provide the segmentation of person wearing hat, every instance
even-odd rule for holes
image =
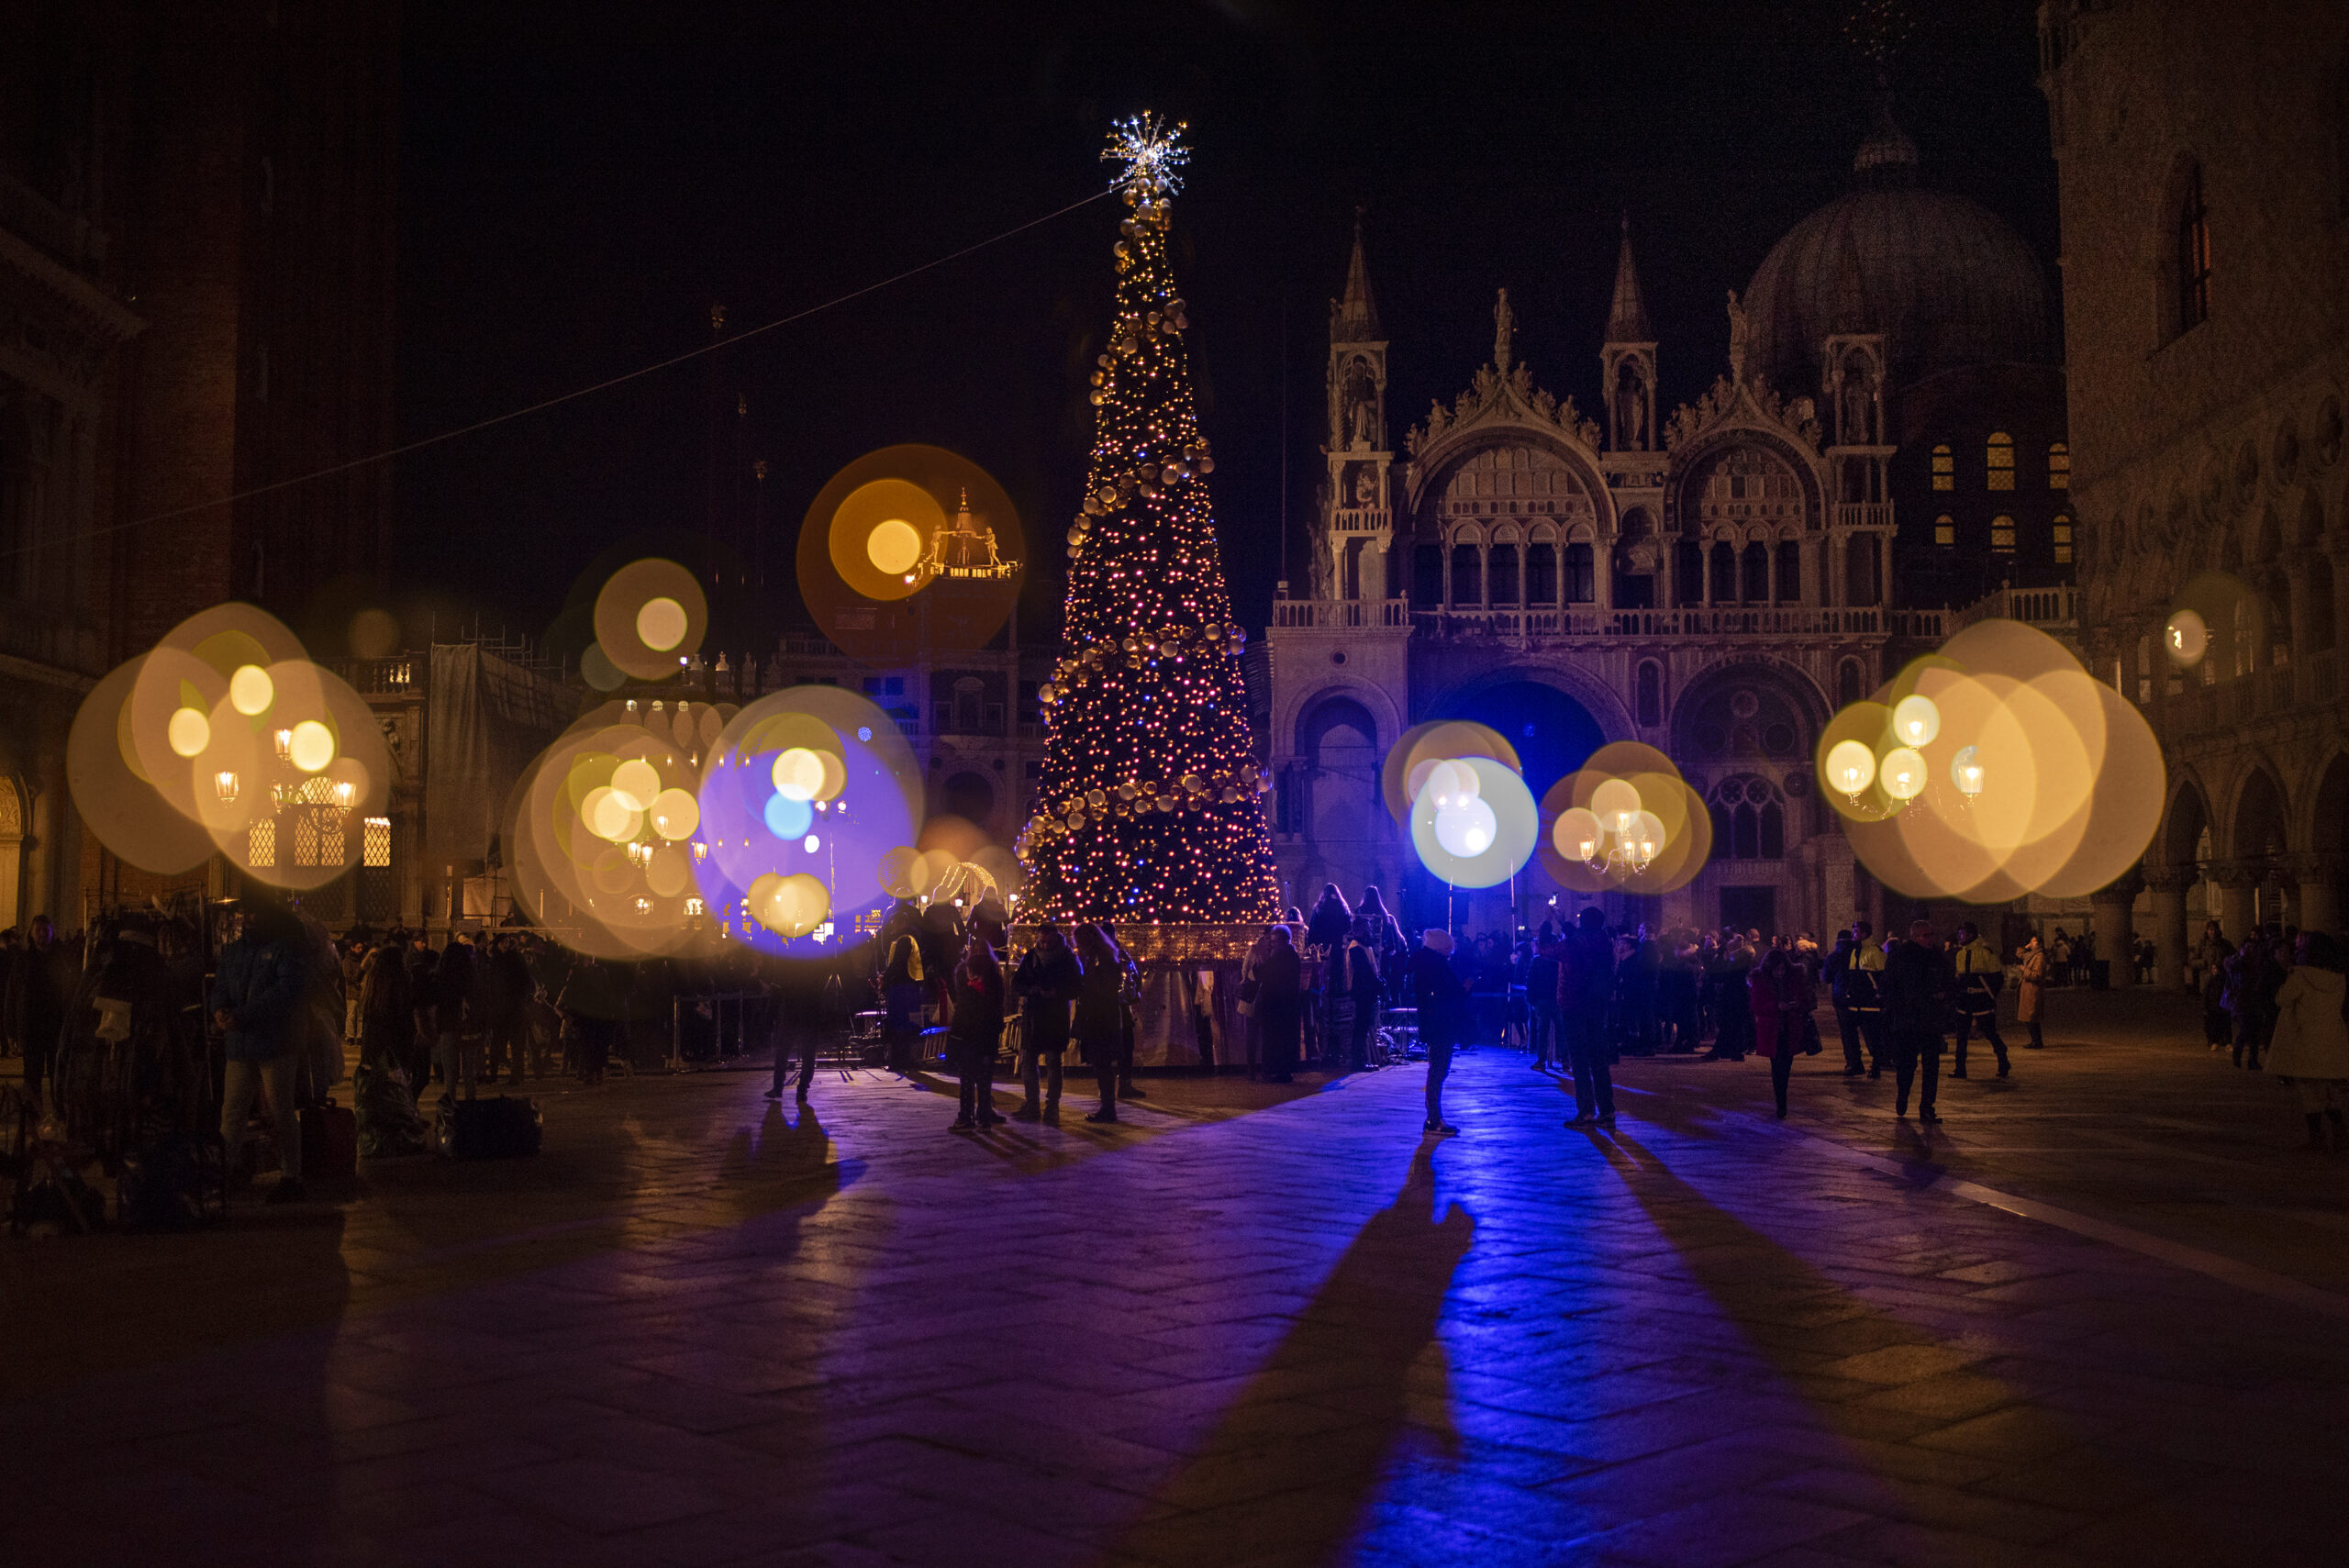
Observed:
[[[1420,944],[1408,959],[1408,976],[1417,1013],[1418,1034],[1428,1053],[1425,1133],[1446,1134],[1458,1130],[1444,1122],[1442,1112],[1442,1089],[1456,1049],[1468,1024],[1469,994],[1451,962],[1454,941],[1448,931],[1439,928],[1427,929]]]

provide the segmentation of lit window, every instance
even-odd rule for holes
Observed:
[[[2190,170],[2178,210],[2175,258],[2177,274],[2178,332],[2188,331],[2208,318],[2210,312],[2209,295],[2210,270],[2210,238],[2199,167]]]
[[[391,823],[387,817],[371,817],[364,819],[362,851],[364,866],[372,868],[385,868],[391,864]]]
[[[1993,518],[1991,528],[1991,547],[1996,553],[2013,553],[2016,549],[2016,521],[2010,517],[2002,515]]]
[[[1938,445],[1932,449],[1931,457],[1932,488],[1937,491],[1946,491],[1954,489],[1954,462],[1953,450],[1948,445]]]
[[[1992,433],[1987,443],[1987,488],[1994,491],[2014,489],[2014,448],[2012,439],[2005,431]]]
[[[1934,528],[1934,543],[1938,546],[1954,546],[1955,530],[1954,519],[1950,515],[1944,514],[1936,518]]]
[[[2052,536],[2054,562],[2058,564],[2070,564],[2073,560],[2073,532],[2072,520],[2066,515],[2059,515],[2053,520]]]
[[[2066,442],[2055,442],[2049,449],[2048,472],[2048,485],[2051,490],[2067,490],[2069,486],[2071,462]]]
[[[248,830],[248,863],[252,869],[274,868],[276,844],[275,823],[273,819],[263,819],[253,823]]]

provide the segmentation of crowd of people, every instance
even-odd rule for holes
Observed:
[[[807,1097],[821,1051],[851,1039],[858,1014],[876,1020],[873,1062],[919,1087],[938,1060],[959,1080],[958,1133],[996,1125],[993,1077],[1008,1048],[1024,1096],[1012,1119],[1057,1121],[1069,1050],[1093,1073],[1100,1099],[1086,1121],[1115,1122],[1120,1100],[1143,1097],[1133,1073],[1141,969],[1106,924],[1041,925],[1014,961],[1006,909],[991,895],[974,906],[898,904],[876,932],[817,958],[763,959],[739,943],[710,959],[612,962],[572,951],[537,930],[460,924],[437,949],[421,930],[355,930],[338,940],[291,906],[265,897],[248,901],[211,956],[194,921],[136,910],[70,937],[44,916],[0,936],[0,1038],[23,1061],[24,1105],[111,1162],[163,1130],[216,1122],[232,1159],[250,1137],[260,1103],[278,1128],[340,1082],[350,1048],[362,1074],[419,1097],[437,1083],[444,1098],[560,1072],[599,1084],[614,1064],[715,1054],[724,1046],[715,1000],[754,999],[738,1017],[737,1049],[774,1048],[771,1098]],[[1520,938],[1404,931],[1374,885],[1353,905],[1331,884],[1314,905],[1263,929],[1239,971],[1244,1058],[1263,1078],[1286,1084],[1309,1057],[1334,1071],[1369,1068],[1374,1038],[1408,1040],[1427,1055],[1424,1131],[1448,1134],[1443,1091],[1455,1052],[1485,1042],[1523,1049],[1533,1069],[1571,1082],[1576,1127],[1614,1124],[1613,1067],[1622,1057],[1686,1052],[1710,1061],[1767,1060],[1776,1115],[1786,1117],[1793,1058],[1822,1052],[1822,991],[1848,1078],[1892,1078],[1895,1115],[1938,1123],[1941,1079],[2013,1072],[1999,1003],[2011,985],[2024,1049],[2040,1050],[2045,991],[2076,980],[2087,939],[2028,937],[2009,954],[1965,922],[1945,941],[1923,920],[1880,938],[1863,919],[1821,948],[1809,937],[1610,925],[1597,906]],[[2349,1151],[2349,946],[2328,935],[2267,925],[2232,943],[2213,919],[2188,956],[2210,1049],[2291,1086],[2314,1148]],[[302,1195],[300,1139],[279,1136],[279,1202]]]
[[[2306,1121],[2310,1149],[2349,1152],[2349,1130],[2343,1127],[2343,1100],[2349,1097],[2349,987],[2340,977],[2349,966],[2349,945],[2331,933],[2304,931],[2272,921],[2254,927],[2238,944],[2225,937],[2220,919],[2211,918],[2188,954],[2188,984],[2201,994],[2206,1042],[2210,1051],[2228,1051],[2232,1067],[2271,1073],[2291,1088]]]
[[[1950,1053],[1950,1077],[1970,1076],[1969,1048],[1978,1037],[2002,1078],[2013,1066],[1998,1021],[1999,997],[2011,983],[2019,989],[2017,1019],[2038,1050],[2044,990],[2074,976],[2032,937],[2009,961],[1970,922],[1944,941],[1924,922],[1879,940],[1865,920],[1840,933],[1825,953],[1809,935],[1765,937],[1757,929],[1613,928],[1595,905],[1563,925],[1551,919],[1515,943],[1497,932],[1463,940],[1439,928],[1406,939],[1372,886],[1357,908],[1328,884],[1308,916],[1299,909],[1266,932],[1249,960],[1253,973],[1269,954],[1302,950],[1319,976],[1311,1000],[1332,1040],[1330,1057],[1363,1066],[1365,1038],[1381,1010],[1410,1029],[1430,1058],[1425,1130],[1447,1133],[1441,1096],[1453,1051],[1485,1040],[1525,1049],[1535,1071],[1564,1073],[1574,1084],[1576,1125],[1612,1126],[1615,1113],[1611,1068],[1621,1057],[1682,1052],[1724,1062],[1756,1054],[1769,1061],[1777,1115],[1785,1117],[1792,1057],[1824,1049],[1816,1016],[1822,985],[1830,998],[1848,1076],[1876,1080],[1893,1071],[1896,1114],[1937,1123],[1942,1057]],[[1293,1029],[1266,1032],[1264,1063],[1278,1075],[1288,1068]]]

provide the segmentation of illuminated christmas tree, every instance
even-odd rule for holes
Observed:
[[[1183,337],[1189,322],[1167,259],[1169,205],[1186,155],[1176,128],[1140,116],[1118,126],[1104,156],[1120,165],[1115,186],[1131,210],[1116,248],[1116,314],[1093,381],[1098,417],[1083,510],[1072,525],[1064,632],[1067,653],[1041,694],[1049,728],[1049,751],[1038,797],[1018,847],[1030,873],[1029,902],[1040,917],[1152,923],[1228,923],[1272,918],[1277,900],[1259,770],[1253,759],[1239,662],[1246,636],[1233,622],[1205,478],[1215,463],[1197,420]]]

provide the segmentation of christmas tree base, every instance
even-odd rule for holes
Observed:
[[[1236,1071],[1252,1065],[1246,1019],[1239,1011],[1239,991],[1245,955],[1265,929],[1264,925],[1130,925],[1113,926],[1114,936],[1141,969],[1141,995],[1136,1006],[1136,1067]],[[1011,930],[1013,949],[1022,951],[1032,943],[1036,928],[1022,926]]]

